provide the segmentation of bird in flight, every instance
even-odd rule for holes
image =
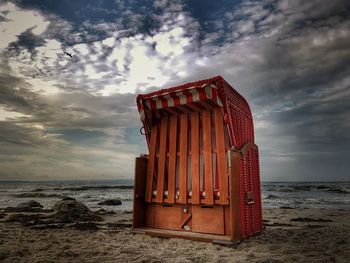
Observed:
[[[73,58],[73,56],[69,53],[64,51],[63,53],[70,57],[71,58]]]

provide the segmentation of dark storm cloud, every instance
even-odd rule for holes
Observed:
[[[263,53],[262,62],[253,65],[253,71],[258,73],[259,84],[250,94],[252,100],[259,109],[271,107],[276,112],[269,112],[265,118],[270,120],[280,127],[281,133],[293,136],[298,143],[298,149],[304,153],[317,154],[317,152],[332,151],[334,155],[338,151],[349,149],[349,134],[345,131],[349,130],[349,108],[349,81],[350,69],[348,61],[350,61],[350,31],[349,15],[338,15],[345,12],[343,8],[338,9],[341,5],[337,1],[329,4],[329,8],[326,9],[315,4],[313,9],[309,2],[308,9],[312,9],[310,16],[300,17],[300,11],[304,10],[302,5],[298,11],[296,5],[286,10],[297,15],[288,14],[291,23],[282,28],[274,42],[266,43],[271,45],[261,46]],[[298,26],[300,21],[304,21],[303,26]]]
[[[9,122],[17,125],[26,124],[42,124],[51,129],[65,128],[88,129],[109,129],[126,127],[130,127],[130,121],[137,118],[136,108],[129,106],[135,104],[134,94],[121,94],[104,97],[100,97],[92,95],[83,90],[73,90],[67,87],[66,92],[51,98],[50,96],[42,95],[32,88],[30,84],[26,82],[24,78],[16,77],[14,72],[13,72],[4,58],[0,64],[1,71],[0,72],[0,103],[6,110],[18,112],[25,115],[30,115],[30,117],[15,118]],[[9,134],[13,137],[13,133],[2,130],[3,136]],[[65,91],[65,86],[60,88]],[[3,127],[6,122],[2,122]]]
[[[328,151],[349,151],[350,147],[350,136],[349,132],[350,124],[350,117],[348,113],[348,108],[350,104],[350,99],[349,97],[336,100],[336,103],[318,102],[308,104],[293,110],[288,110],[281,114],[276,114],[276,120],[284,129],[284,131],[295,135],[301,143],[302,149],[303,151],[307,150],[311,154],[317,154],[317,152]]]
[[[9,156],[11,154],[17,155],[18,153],[17,151],[13,152],[13,145],[25,147],[31,147],[29,148],[47,146],[51,144],[55,143],[55,138],[50,138],[45,136],[45,135],[42,131],[24,127],[23,125],[19,125],[15,123],[11,123],[11,121],[0,121],[0,142],[2,150],[2,154]]]
[[[32,110],[32,103],[30,102],[31,98],[36,97],[36,94],[29,91],[26,87],[27,85],[24,79],[14,76],[13,73],[6,60],[0,58],[0,88],[1,86],[0,93],[0,105],[5,105],[7,109],[17,111],[21,113],[27,113]]]
[[[134,123],[137,118],[136,109],[130,106],[134,101],[134,95],[129,94],[107,97],[97,97],[82,91],[69,92],[53,97],[38,94],[23,78],[16,77],[5,62],[1,63],[0,83],[0,106],[10,112],[14,111],[24,115],[20,117],[9,117],[4,121],[0,121],[0,160],[1,164],[0,179],[24,179],[63,178],[70,179],[82,176],[86,178],[96,178],[96,174],[106,173],[108,177],[117,173],[121,177],[131,176],[130,172],[123,165],[132,163],[131,155],[143,150],[144,145],[134,146],[128,142],[124,130],[127,126],[129,130],[138,130]],[[95,170],[98,166],[99,173]],[[123,164],[120,168],[118,163]],[[90,168],[93,163],[94,168]]]
[[[43,1],[24,0],[15,1],[20,6],[27,9],[36,9],[40,10],[46,15],[51,17],[50,20],[58,22],[59,26],[64,23],[69,25],[69,30],[72,35],[62,35],[58,33],[61,31],[68,31],[64,28],[54,31],[57,33],[55,37],[66,40],[66,44],[70,45],[83,42],[87,43],[100,40],[109,36],[112,31],[121,30],[126,30],[126,35],[129,36],[140,33],[153,34],[161,25],[161,20],[158,14],[164,10],[153,7],[153,1],[96,1],[92,0],[64,1],[46,1],[44,4]],[[51,26],[57,29],[56,23]]]
[[[245,2],[239,8],[220,10],[225,22],[214,20],[210,22],[217,30],[214,34],[209,31],[203,38],[202,54],[208,56],[209,69],[206,65],[190,72],[188,80],[200,78],[216,74],[215,68],[246,97],[251,105],[255,118],[257,142],[260,146],[261,151],[263,178],[270,180],[312,180],[323,179],[336,180],[348,178],[348,165],[346,159],[350,157],[349,115],[350,77],[350,29],[349,4],[342,1],[310,1],[306,2],[278,1]],[[330,175],[330,170],[337,170],[338,173]],[[225,39],[218,48],[217,41]],[[318,159],[319,164],[315,167]]]
[[[44,96],[39,96],[34,92],[17,85],[17,89],[2,87],[0,94],[0,102],[8,111],[16,111],[26,115],[30,115],[30,118],[15,119],[17,124],[22,124],[39,123],[44,125],[51,129],[63,128],[92,129],[107,129],[127,127],[130,126],[130,121],[137,118],[136,109],[130,107],[134,102],[134,94],[124,94],[116,96],[102,97],[93,96],[83,92],[73,92],[58,96],[53,100]],[[12,81],[9,77],[2,79],[0,74],[0,81]],[[11,83],[22,83],[16,80]]]

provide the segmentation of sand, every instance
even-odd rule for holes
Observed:
[[[132,233],[130,228],[131,220],[131,214],[122,214],[104,215],[104,222],[98,222],[99,230],[79,230],[66,226],[53,229],[34,229],[17,222],[4,222],[10,213],[3,214],[0,224],[0,262],[350,262],[350,211],[310,209],[264,209],[264,217],[266,228],[262,234],[245,241],[235,247],[226,247],[209,243],[170,238],[158,238]]]

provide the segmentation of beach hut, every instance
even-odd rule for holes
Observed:
[[[254,143],[254,135],[252,115],[246,100],[220,76],[190,83],[137,96],[137,105],[143,126],[140,131],[146,136],[149,153],[136,158],[133,218],[133,231],[154,236],[176,237],[229,244],[259,233],[263,229],[259,169],[258,147]]]

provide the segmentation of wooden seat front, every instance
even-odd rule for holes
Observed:
[[[222,109],[221,107],[214,107],[199,111],[189,111],[176,114],[160,114],[158,118],[154,119],[151,127],[149,149],[149,157],[147,169],[145,197],[145,202],[150,203],[173,204],[211,205],[218,204],[225,205],[229,204],[229,197],[227,157],[227,152],[229,145],[229,138],[224,123]]]

